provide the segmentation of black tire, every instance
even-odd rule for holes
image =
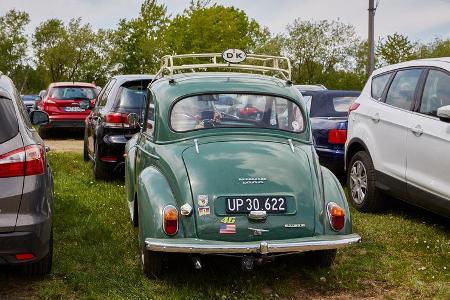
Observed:
[[[139,217],[138,208],[137,199],[135,198],[133,206],[133,214],[132,223],[134,227],[138,227],[139,225]]]
[[[330,250],[324,250],[308,252],[305,253],[305,261],[307,265],[307,266],[317,268],[315,267],[325,268],[329,268],[333,264],[336,257],[337,250],[336,249],[332,249]]]
[[[85,128],[84,133],[84,140],[83,153],[83,157],[84,161],[89,161],[90,159],[88,149],[88,143],[87,128]]]
[[[376,187],[376,175],[372,160],[368,153],[364,151],[359,151],[351,158],[347,173],[347,183],[349,190],[350,201],[353,206],[359,211],[364,212],[377,212],[381,211],[384,207],[384,203],[383,198],[380,192]],[[364,196],[361,198],[357,192],[354,193],[352,188],[354,180],[351,178],[352,170],[357,170],[358,165],[363,166],[366,177],[366,186]],[[363,187],[360,182],[358,186]],[[361,187],[361,189],[362,193],[363,191]]]
[[[95,179],[98,180],[103,180],[107,181],[111,179],[111,171],[105,163],[100,160],[98,153],[98,144],[95,145],[94,163],[93,170]]]
[[[163,270],[163,257],[162,253],[150,251],[145,249],[143,246],[141,249],[141,268],[146,277],[150,278],[152,279],[157,278],[162,274]]]
[[[52,266],[53,250],[53,230],[52,230],[50,235],[49,246],[49,250],[47,254],[41,259],[40,260],[23,266],[22,269],[22,273],[26,276],[43,276],[49,274],[51,271]]]
[[[48,129],[44,128],[45,127],[40,126],[38,130],[39,136],[43,139],[49,138],[48,137]]]

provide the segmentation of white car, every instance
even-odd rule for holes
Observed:
[[[385,67],[375,71],[369,79],[360,96],[351,107],[348,122],[348,138],[346,144],[346,166],[351,203],[361,212],[374,212],[382,209],[384,198],[386,194],[450,218],[450,57],[441,58],[411,61]]]

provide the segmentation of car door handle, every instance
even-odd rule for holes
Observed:
[[[418,125],[413,128],[411,128],[411,130],[414,134],[415,135],[418,137],[422,135],[423,134],[423,130],[421,126],[419,125]]]
[[[375,113],[372,117],[371,115],[372,122],[373,120],[376,124],[377,123],[380,121],[380,117],[379,113]]]

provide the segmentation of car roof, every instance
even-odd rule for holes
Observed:
[[[96,87],[96,85],[91,83],[81,82],[55,82],[50,84],[50,87],[70,86],[79,87]]]
[[[156,75],[146,74],[124,74],[120,75],[116,75],[110,78],[117,80],[117,82],[121,85],[124,83],[131,81],[140,80],[152,80],[155,76]]]
[[[450,57],[441,57],[439,58],[435,58],[421,59],[408,61],[383,67],[378,69],[373,72],[373,75],[378,75],[378,74],[401,68],[413,67],[430,66],[443,67],[449,69],[450,69]]]

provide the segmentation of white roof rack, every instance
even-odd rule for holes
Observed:
[[[204,53],[200,54],[170,55],[163,56],[161,63],[161,67],[154,79],[167,75],[171,75],[185,71],[193,72],[211,69],[221,69],[253,71],[259,72],[263,74],[270,73],[274,76],[278,75],[285,80],[291,80],[291,65],[289,59],[285,57],[249,54],[245,55],[245,59],[240,63],[230,63],[225,60],[222,53]]]

